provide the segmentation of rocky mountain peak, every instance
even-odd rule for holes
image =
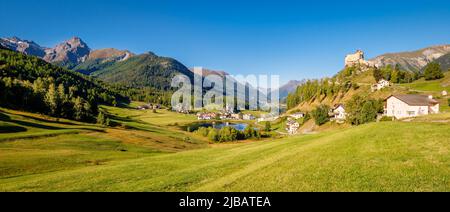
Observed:
[[[47,49],[44,59],[49,62],[54,62],[61,63],[68,66],[73,66],[83,62],[87,59],[91,50],[86,43],[84,43],[79,37],[74,37],[70,39],[59,44],[55,47],[51,49]]]
[[[15,36],[14,37],[8,38],[0,38],[0,45],[6,48],[26,54],[35,56],[42,57],[45,55],[45,49],[34,42],[33,41],[23,40]]]
[[[383,67],[389,65],[394,65],[398,64],[402,66],[406,70],[415,72],[419,71],[425,67],[429,63],[445,55],[450,53],[450,45],[441,45],[429,47],[415,51],[395,53],[390,53],[382,55],[370,60],[370,62],[374,64],[378,67]]]

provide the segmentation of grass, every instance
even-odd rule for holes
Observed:
[[[99,139],[100,132],[92,132],[79,138],[69,135],[65,135],[43,140],[20,140],[0,143],[0,170],[4,173],[0,179],[0,191],[450,191],[450,127],[448,123],[435,122],[425,119],[417,122],[391,122],[375,123],[339,130],[333,130],[318,134],[277,139],[269,142],[259,142],[215,145],[211,148],[183,151],[176,153],[156,153],[144,146],[112,139]],[[126,147],[127,152],[116,151]]]
[[[81,167],[102,165],[113,161],[157,155],[207,147],[207,143],[201,139],[190,137],[185,132],[160,127],[134,119],[122,116],[130,112],[137,112],[126,108],[114,108],[118,115],[113,117],[116,122],[134,127],[105,128],[101,126],[54,118],[35,114],[5,109],[0,109],[0,179],[72,169]],[[166,118],[171,118],[169,113]]]
[[[426,92],[441,92],[444,90],[450,91],[450,72],[446,72],[444,78],[437,80],[427,81],[423,78],[408,84],[399,84],[399,85],[407,88],[413,91]]]

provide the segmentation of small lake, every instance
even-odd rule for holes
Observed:
[[[233,128],[239,131],[244,131],[245,129],[248,125],[249,124],[241,123],[218,123],[214,125],[212,125],[212,126],[217,129],[221,129],[228,126]]]
[[[245,123],[238,123],[220,122],[202,122],[198,123],[193,123],[184,127],[186,128],[183,130],[191,129],[187,131],[192,131],[190,132],[197,130],[201,127],[203,127],[207,128],[212,127],[219,130],[225,127],[231,127],[239,131],[244,131],[247,126],[249,126],[249,124]],[[257,128],[254,129],[257,130]]]

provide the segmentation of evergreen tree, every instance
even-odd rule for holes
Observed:
[[[55,88],[55,86],[54,84],[50,84],[44,99],[47,105],[50,110],[50,115],[57,115],[58,107],[58,94]]]
[[[74,119],[79,121],[84,119],[84,105],[82,99],[80,97],[76,97],[78,98],[74,99],[73,107],[74,111]]]
[[[265,124],[265,128],[263,129],[267,132],[270,132],[272,127],[271,128],[271,124],[268,120]]]
[[[330,107],[326,105],[321,105],[316,108],[316,109],[312,111],[312,115],[315,120],[315,123],[319,126],[324,124],[330,120],[329,117],[328,112],[329,114]]]
[[[444,77],[444,75],[441,69],[440,64],[439,64],[435,62],[430,62],[425,68],[424,72],[424,76],[426,80],[431,80],[440,79]]]

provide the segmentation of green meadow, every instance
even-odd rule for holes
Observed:
[[[177,125],[194,121],[196,116],[177,114],[166,110],[150,111],[140,111],[129,108],[104,107],[119,125],[111,128],[65,120],[60,120],[33,114],[4,109],[0,110],[0,191],[450,191],[450,117],[448,113],[419,118],[411,122],[383,122],[332,130],[312,135],[303,135],[257,141],[220,144],[211,144],[202,138],[180,130]]]

